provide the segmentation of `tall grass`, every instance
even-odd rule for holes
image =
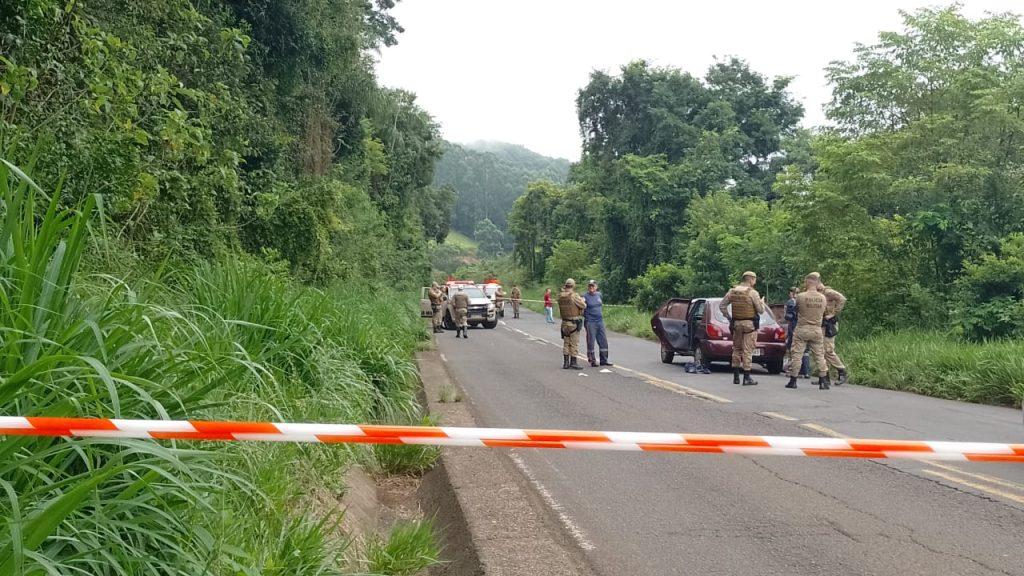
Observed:
[[[971,343],[960,341],[940,332],[902,332],[877,335],[868,338],[840,343],[840,353],[851,372],[851,379],[860,384],[889,389],[902,390],[949,399],[1001,405],[1020,405],[1024,392],[1024,342],[1017,340],[995,341],[983,343]]]
[[[134,418],[214,418],[413,422],[420,418],[413,391],[417,375],[410,355],[425,333],[409,298],[382,289],[339,287],[321,291],[294,284],[263,264],[243,261],[178,268],[132,280],[80,271],[95,205],[90,201],[76,211],[62,209],[19,171],[5,162],[0,170],[0,412],[6,415],[69,415]],[[313,509],[308,490],[336,488],[344,468],[359,458],[373,458],[368,449],[276,444],[192,444],[10,437],[0,443],[0,574],[150,574],[313,575],[341,573],[345,540],[336,528],[339,511]]]

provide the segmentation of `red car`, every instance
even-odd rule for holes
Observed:
[[[663,363],[672,363],[676,355],[693,355],[695,364],[705,367],[716,361],[727,362],[731,361],[733,346],[728,322],[718,309],[721,298],[706,298],[694,299],[672,298],[665,302],[656,312],[651,320],[651,326],[661,343],[661,358]],[[776,320],[771,310],[767,308],[761,317],[753,361],[763,366],[772,374],[781,373],[785,354],[786,330]]]

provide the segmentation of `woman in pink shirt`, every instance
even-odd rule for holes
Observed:
[[[546,288],[544,295],[544,303],[546,319],[546,322],[552,324],[554,323],[553,314],[553,306],[551,294],[551,288]]]

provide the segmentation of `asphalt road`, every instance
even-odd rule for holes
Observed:
[[[1012,464],[935,463],[722,455],[514,450],[504,452],[598,575],[650,575],[960,575],[1003,574],[1024,575],[1024,466]],[[481,426],[780,435],[844,435],[860,437],[979,441],[1024,441],[1020,411],[965,404],[855,386],[823,391],[802,382],[799,390],[785,390],[783,377],[759,374],[759,387],[734,387],[727,369],[708,375],[685,374],[679,357],[674,365],[661,364],[657,344],[628,336],[610,335],[612,372],[587,367],[580,371],[561,370],[560,340],[554,325],[546,325],[541,315],[524,310],[521,320],[507,319],[494,330],[472,329],[468,340],[454,338],[452,331],[437,336],[438,347]]]

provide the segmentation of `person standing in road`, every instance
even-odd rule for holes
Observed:
[[[838,316],[845,306],[847,300],[844,295],[826,285],[819,280],[819,291],[826,297],[827,303],[823,320],[823,331],[824,339],[823,344],[824,356],[829,368],[836,368],[838,373],[837,386],[847,383],[847,372],[844,364],[836,352],[835,339],[838,332]]]
[[[602,295],[598,290],[596,280],[589,280],[587,290],[583,296],[586,306],[584,313],[584,321],[587,343],[587,355],[590,365],[594,367],[599,365],[595,355],[595,341],[599,350],[600,366],[612,366],[608,359],[608,344],[605,326],[603,320],[603,304]]]
[[[513,287],[510,295],[514,314],[514,318],[518,319],[520,310],[521,300],[521,291],[517,284],[513,284]]]
[[[561,321],[560,331],[563,339],[563,369],[576,369],[580,368],[577,361],[577,357],[579,350],[579,332],[583,324],[582,315],[586,308],[586,302],[580,295],[575,292],[575,280],[568,277],[558,297]]]
[[[431,305],[433,329],[433,333],[443,333],[442,323],[442,319],[444,300],[444,295],[437,283],[433,282],[428,292],[428,297]]]
[[[502,311],[502,316],[504,313],[503,305],[506,295],[502,286],[498,285],[496,289],[495,294],[495,305],[496,309]]]
[[[809,346],[819,373],[818,385],[820,389],[826,390],[830,388],[827,365],[824,357],[823,344],[824,339],[822,325],[827,303],[826,297],[817,290],[820,276],[814,272],[805,276],[805,290],[795,296],[796,304],[797,323],[794,333],[794,339],[792,353],[793,358],[802,357],[804,350]],[[793,389],[797,388],[797,370],[793,361],[789,366],[789,380],[785,387]]]
[[[794,286],[789,289],[789,297],[785,305],[785,319],[787,323],[786,352],[787,368],[788,373],[788,364],[796,360],[792,357],[792,347],[793,335],[797,324],[796,301],[796,297],[800,289]],[[800,360],[799,377],[809,377],[809,352],[805,351]]]
[[[554,324],[553,313],[553,306],[550,288],[546,288],[544,295],[544,303],[546,322],[550,324]]]
[[[743,272],[741,283],[730,290],[722,299],[719,306],[721,313],[729,320],[733,343],[733,349],[731,362],[734,372],[733,384],[740,384],[740,371],[743,370],[743,386],[758,385],[751,377],[751,367],[760,317],[766,307],[761,297],[755,289],[756,275],[753,271]]]
[[[452,298],[452,306],[455,310],[456,338],[461,334],[464,339],[468,339],[468,310],[470,303],[469,297],[465,292],[463,286],[459,285],[455,294]]]

